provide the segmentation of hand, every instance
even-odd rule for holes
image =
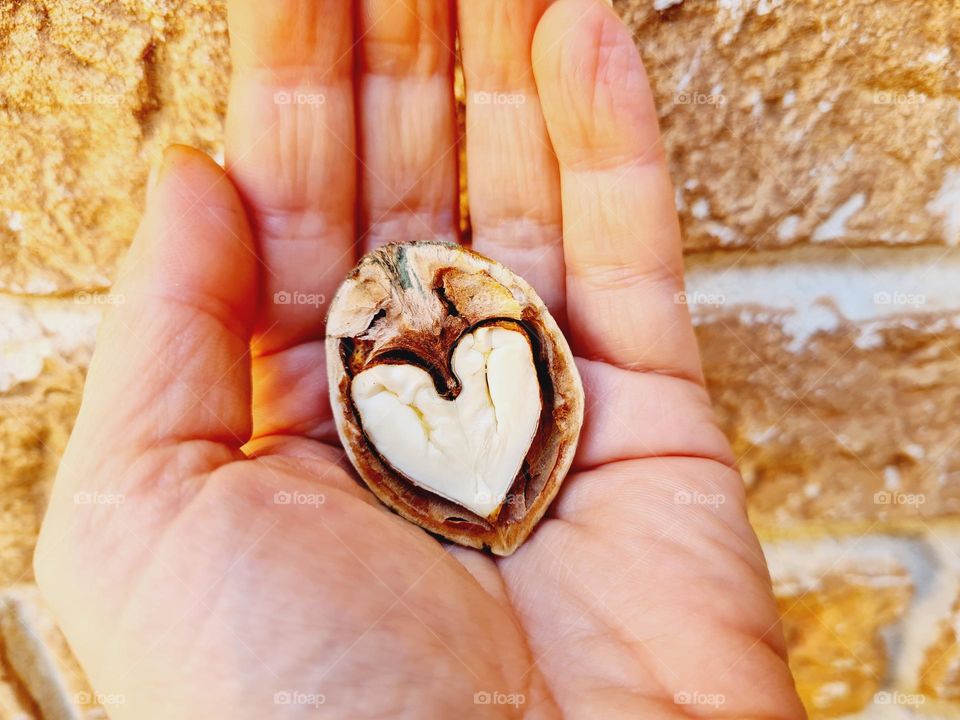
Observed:
[[[228,172],[194,151],[175,147],[165,154],[142,224],[113,292],[124,301],[104,319],[81,411],[57,479],[36,556],[37,578],[95,688],[122,701],[109,710],[114,719],[361,717],[673,717],[802,718],[791,680],[762,553],[746,518],[743,489],[729,448],[712,418],[688,313],[675,297],[682,289],[681,240],[652,97],[630,34],[600,0],[459,0],[459,22],[468,95],[467,143],[473,246],[530,279],[569,332],[586,388],[587,416],[574,469],[544,521],[517,554],[504,560],[445,545],[382,508],[354,478],[336,444],[325,384],[323,305],[363,250],[382,241],[458,235],[457,137],[452,90],[452,12],[442,0],[365,0],[353,26],[347,0],[233,0],[229,8],[235,67],[227,132]]]

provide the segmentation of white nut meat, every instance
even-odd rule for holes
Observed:
[[[528,339],[518,331],[495,327],[482,327],[463,337],[454,351],[451,368],[463,387],[453,402],[441,399],[428,372],[411,365],[376,365],[358,374],[352,381],[352,397],[367,436],[388,463],[418,485],[467,508],[485,518],[496,513],[517,476],[537,428],[541,410],[540,389]]]
[[[327,325],[327,358],[331,400],[337,427],[346,452],[367,486],[389,507],[428,530],[460,543],[509,555],[527,537],[555,495],[572,460],[582,422],[583,391],[570,350],[551,315],[529,285],[501,265],[457,245],[439,242],[392,244],[369,253],[344,282],[332,302]]]

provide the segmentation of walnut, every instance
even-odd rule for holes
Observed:
[[[382,502],[410,521],[448,540],[509,556],[531,532],[558,491],[574,455],[583,418],[583,388],[569,347],[557,324],[533,289],[523,280],[498,263],[455,244],[427,241],[386,245],[365,256],[336,293],[328,316],[326,348],[331,401],[341,442],[361,478]]]

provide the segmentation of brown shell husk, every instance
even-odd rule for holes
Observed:
[[[509,556],[529,536],[557,493],[573,459],[583,419],[584,403],[582,384],[570,349],[556,322],[531,286],[502,265],[456,244],[435,241],[389,244],[368,253],[348,276],[335,295],[328,315],[326,349],[331,405],[342,444],[362,480],[383,503],[408,520],[449,541]],[[383,460],[366,437],[350,394],[352,378],[364,369],[380,363],[412,363],[431,373],[440,396],[453,400],[460,388],[450,366],[451,353],[462,335],[484,324],[496,324],[523,331],[529,339],[539,379],[543,404],[539,425],[522,467],[498,513],[488,519],[418,486]]]

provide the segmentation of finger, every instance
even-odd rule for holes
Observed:
[[[683,284],[680,234],[673,193],[664,156],[653,99],[642,63],[629,33],[610,8],[597,0],[560,0],[546,12],[536,32],[533,54],[535,73],[550,136],[560,164],[569,320],[578,354],[633,369],[645,369],[702,381],[695,339],[686,307],[677,300]]]
[[[315,436],[329,419],[322,339],[327,300],[354,263],[356,167],[352,67],[353,26],[351,3],[346,0],[280,0],[268,3],[251,0],[230,0],[229,11],[233,71],[226,139],[228,167],[248,205],[264,266],[261,310],[253,343],[254,434],[299,433]]]
[[[606,363],[579,359],[577,364],[583,383],[587,403],[583,428],[580,435],[573,470],[585,470],[635,458],[681,456],[705,458],[732,466],[735,462],[728,441],[717,425],[709,396],[705,388],[663,374],[630,372]],[[655,422],[630,421],[639,418],[653,418]]]
[[[323,341],[314,341],[297,345],[277,353],[253,356],[253,405],[254,437],[260,438],[272,436],[301,436],[325,442],[336,442],[337,435],[329,404],[326,371],[326,355]]]
[[[89,453],[91,448],[110,448],[111,454],[131,458],[157,446],[188,440],[209,440],[238,449],[250,435],[249,339],[256,313],[258,265],[240,198],[222,169],[200,152],[175,145],[166,151],[141,224],[112,292],[118,303],[104,318],[85,388],[84,401],[71,444]]]
[[[255,354],[274,353],[321,336],[326,307],[309,299],[329,296],[354,262],[355,147],[351,48],[353,44],[351,5],[347,0],[280,0],[268,3],[251,0],[231,0],[229,7],[233,70],[226,138],[228,168],[249,207],[264,267],[264,307],[255,341]]]
[[[454,47],[452,13],[448,0],[362,0],[359,27],[359,66],[358,87],[361,169],[361,233],[366,249],[389,242],[436,237],[454,241],[458,231],[457,137],[453,82]]]
[[[564,301],[564,272],[561,227],[560,187],[557,164],[547,133],[530,59],[534,29],[550,0],[459,0],[459,23],[466,93],[466,135],[468,184],[473,248],[502,262],[530,281],[552,311],[562,316]]]

